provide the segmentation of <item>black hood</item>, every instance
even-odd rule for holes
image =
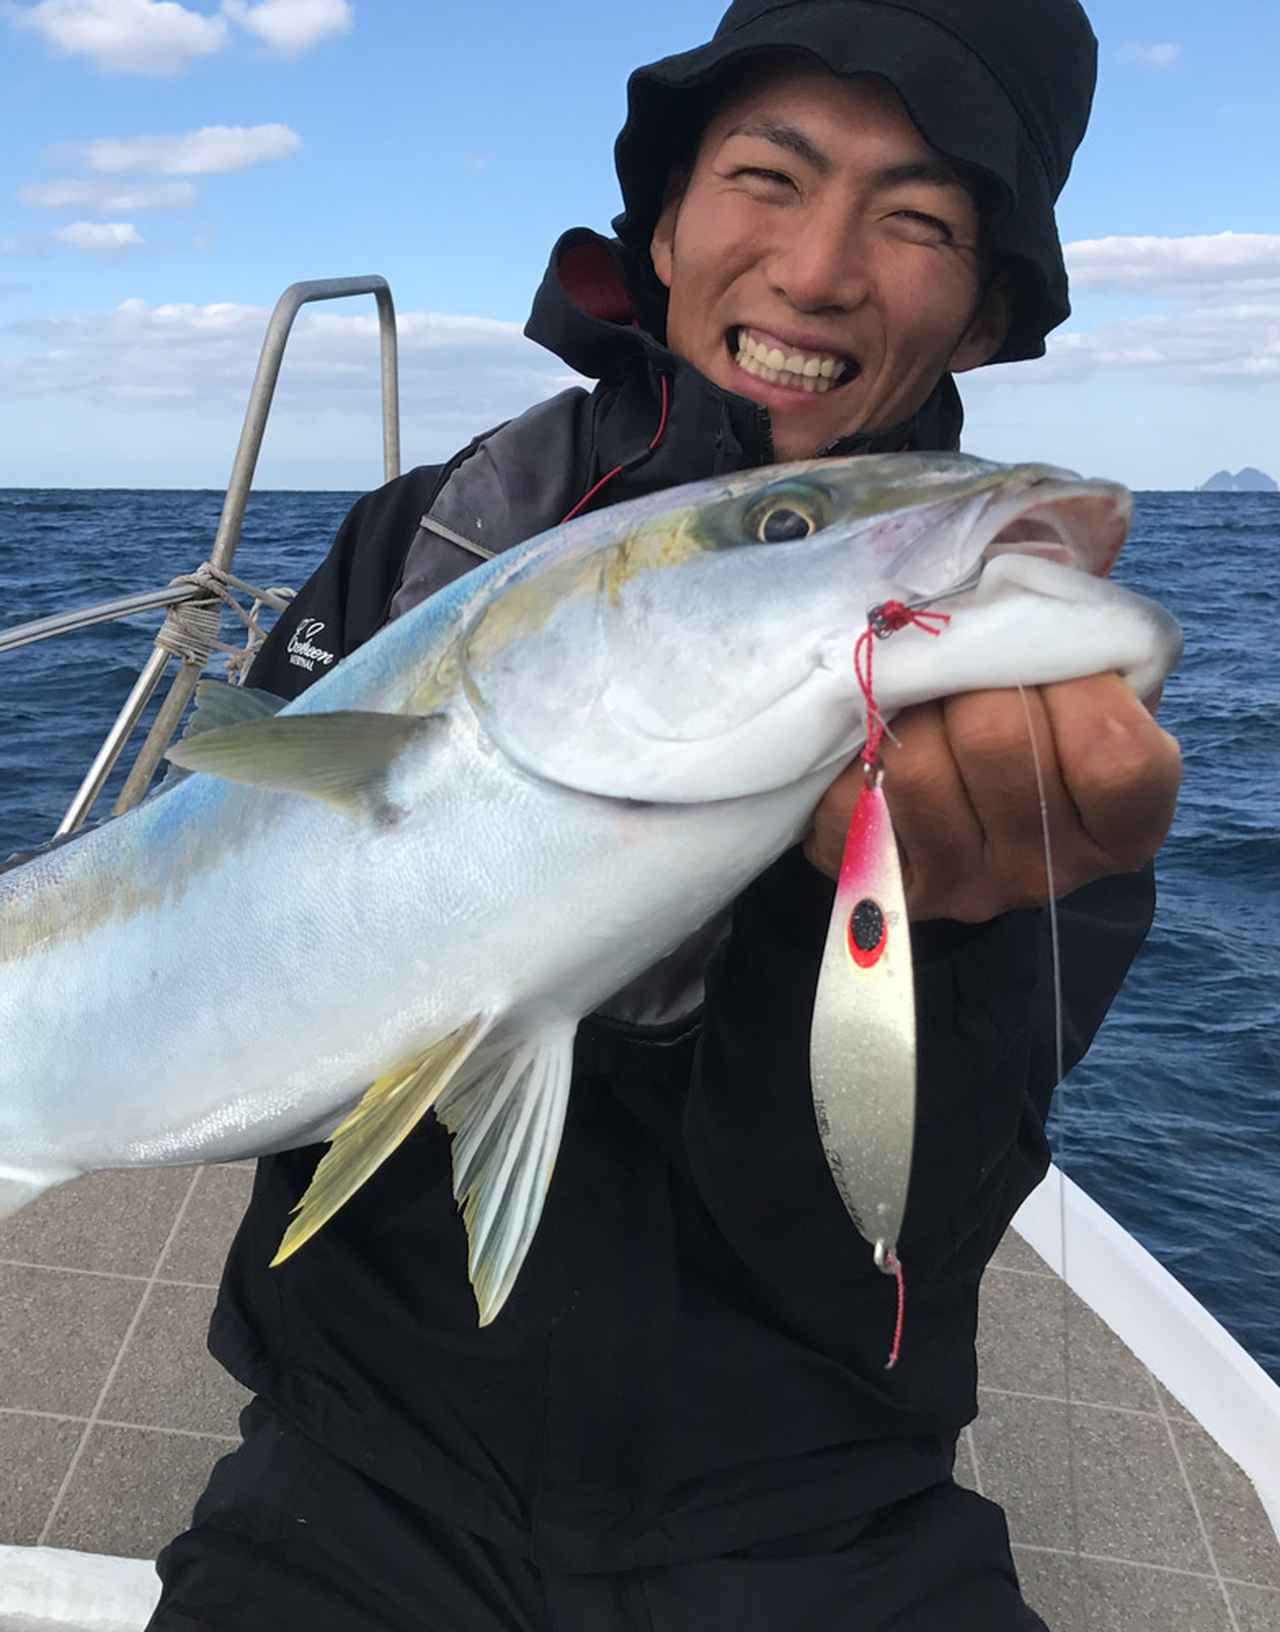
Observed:
[[[1096,77],[1097,40],[1077,0],[734,0],[710,43],[637,70],[628,83],[629,113],[614,153],[626,208],[613,224],[627,254],[629,275],[645,307],[665,307],[665,293],[652,270],[648,247],[672,164],[687,155],[731,78],[754,60],[782,51],[806,55],[840,77],[872,73],[892,85],[928,143],[982,178],[981,201],[990,242],[1012,283],[1013,315],[1007,340],[992,362],[1042,356],[1045,336],[1070,315],[1066,273],[1053,212],[1089,118]]]
[[[672,428],[681,430],[680,442],[696,437],[720,444],[719,455],[704,473],[774,462],[768,410],[746,398],[723,390],[670,350],[662,340],[661,313],[645,313],[635,298],[625,246],[582,227],[565,232],[555,246],[523,332],[586,377],[617,388],[637,413],[611,416],[626,431],[610,434],[601,455],[622,464],[636,464],[645,453],[656,422],[660,380],[666,377],[672,409]],[[821,452],[843,454],[901,451],[953,451],[959,447],[964,411],[951,376],[945,375],[921,409],[901,425],[844,438]],[[672,482],[693,479],[678,474]]]

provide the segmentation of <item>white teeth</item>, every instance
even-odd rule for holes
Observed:
[[[769,346],[755,339],[744,330],[739,330],[736,363],[746,372],[769,383],[782,383],[805,392],[822,394],[833,388],[847,372],[847,364],[835,358],[805,357],[801,354],[784,355],[780,348]]]
[[[781,382],[804,391],[823,393],[832,388],[848,372],[846,363],[835,357],[806,356],[801,353],[786,354],[779,346],[771,346],[753,336],[744,329],[739,329],[736,362],[747,372],[770,383]]]

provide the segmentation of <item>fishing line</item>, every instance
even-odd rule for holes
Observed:
[[[1065,1074],[1064,1028],[1059,925],[1046,796],[1041,762],[1025,688],[1019,683],[1017,687],[1026,721],[1036,779],[1044,849],[1054,1002],[1056,1092],[1061,1090]],[[1072,1409],[1073,1402],[1069,1336],[1070,1290],[1068,1279],[1065,1191],[1065,1106],[1059,1129],[1059,1226],[1061,1247],[1062,1333],[1070,1519],[1074,1552],[1078,1569],[1081,1555]]]

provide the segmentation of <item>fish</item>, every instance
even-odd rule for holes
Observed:
[[[189,731],[168,756],[186,774],[128,813],[0,873],[0,1215],[89,1170],[232,1161],[325,1141],[329,1146],[295,1212],[275,1262],[302,1248],[430,1111],[451,1134],[453,1190],[466,1225],[468,1269],[482,1325],[499,1315],[532,1243],[561,1142],[577,1023],[702,929],[803,834],[821,794],[862,747],[867,725],[851,654],[873,606],[944,601],[951,619],[941,639],[904,629],[876,653],[876,700],[885,721],[910,704],[965,690],[1120,672],[1139,695],[1151,693],[1178,659],[1181,632],[1166,610],[1105,577],[1128,531],[1132,498],[1122,487],[1039,464],[1002,465],[965,455],[894,455],[809,461],[717,477],[581,517],[488,561],[385,628],[291,702],[207,681]]]

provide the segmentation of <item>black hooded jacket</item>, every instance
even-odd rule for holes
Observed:
[[[1046,1169],[1044,1122],[1056,1076],[1048,937],[1043,913],[1013,913],[981,926],[933,923],[916,927],[920,1105],[909,1209],[900,1248],[907,1286],[905,1341],[897,1369],[884,1370],[896,1312],[894,1283],[875,1269],[831,1182],[815,1126],[808,1076],[808,1029],[832,887],[794,851],[742,895],[706,975],[705,1003],[668,1025],[639,1027],[595,1016],[580,1027],[566,1130],[544,1216],[514,1293],[493,1326],[478,1329],[444,1131],[429,1118],[320,1233],[277,1271],[267,1266],[322,1151],[314,1147],[263,1160],[226,1269],[209,1341],[218,1360],[311,1438],[418,1506],[562,1571],[618,1569],[727,1552],[877,1508],[949,1476],[955,1436],[977,1408],[974,1346],[978,1280],[1012,1214]],[[717,389],[630,321],[610,245],[581,231],[560,240],[527,331],[600,385],[566,392],[473,443],[446,466],[420,467],[356,504],[325,561],[278,623],[254,668],[252,683],[292,697],[400,610],[476,563],[476,552],[505,548],[556,522],[607,475],[594,506],[771,459],[767,414]],[[1087,1047],[1149,926],[1154,890],[1146,873],[1107,880],[1062,903],[1061,932],[1068,1064]],[[952,448],[958,443],[960,404],[949,379],[910,424],[848,448]]]

